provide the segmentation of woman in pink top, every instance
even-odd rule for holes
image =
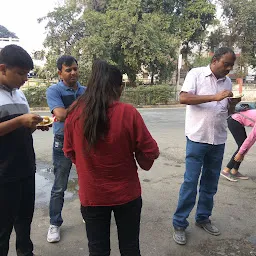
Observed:
[[[238,170],[240,165],[243,160],[244,156],[255,142],[256,140],[256,108],[251,110],[244,111],[236,113],[229,117],[227,121],[228,123],[228,127],[234,138],[238,146],[238,148],[227,165],[221,173],[221,175],[230,181],[237,181],[237,179],[248,180],[247,176],[241,174]],[[254,127],[247,138],[245,127]]]

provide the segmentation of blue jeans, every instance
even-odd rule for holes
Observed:
[[[64,192],[66,191],[71,167],[72,167],[72,162],[70,159],[66,158],[62,149],[63,147],[64,137],[59,135],[55,135],[54,139],[53,148],[53,162],[55,179],[54,182],[51,192],[50,204],[49,208],[50,220],[50,224],[52,225],[61,226],[63,222],[62,215],[61,217],[61,212],[63,207],[64,199]]]
[[[187,138],[186,157],[186,170],[184,176],[184,181],[180,189],[178,205],[175,213],[173,217],[173,224],[174,228],[186,228],[189,224],[187,219],[195,204],[197,193],[198,181],[201,173],[199,192],[199,197],[195,219],[199,223],[208,222],[212,212],[213,206],[213,198],[217,191],[218,184],[221,168],[225,146],[225,144],[217,145],[213,145],[194,142],[188,139]]]

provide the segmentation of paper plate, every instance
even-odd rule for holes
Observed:
[[[241,95],[236,95],[232,97],[230,97],[228,98],[235,99],[240,98],[244,96],[243,94]]]
[[[49,126],[53,124],[54,120],[52,117],[50,117],[42,116],[43,119],[47,118],[45,119],[50,120],[46,123],[47,122],[41,122],[36,125],[39,126]]]

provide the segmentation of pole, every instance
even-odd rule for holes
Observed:
[[[176,99],[178,102],[179,98],[178,93],[180,82],[180,72],[182,65],[182,54],[180,54],[181,49],[181,45],[179,48],[178,57],[177,73],[176,89]]]

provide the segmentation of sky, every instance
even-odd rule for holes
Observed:
[[[19,37],[20,41],[20,45],[30,53],[34,52],[35,50],[39,50],[43,48],[43,43],[45,36],[45,24],[38,24],[37,19],[41,17],[46,16],[48,12],[52,11],[61,1],[59,0],[0,0],[1,4],[0,25],[4,26],[10,31],[15,33]]]

